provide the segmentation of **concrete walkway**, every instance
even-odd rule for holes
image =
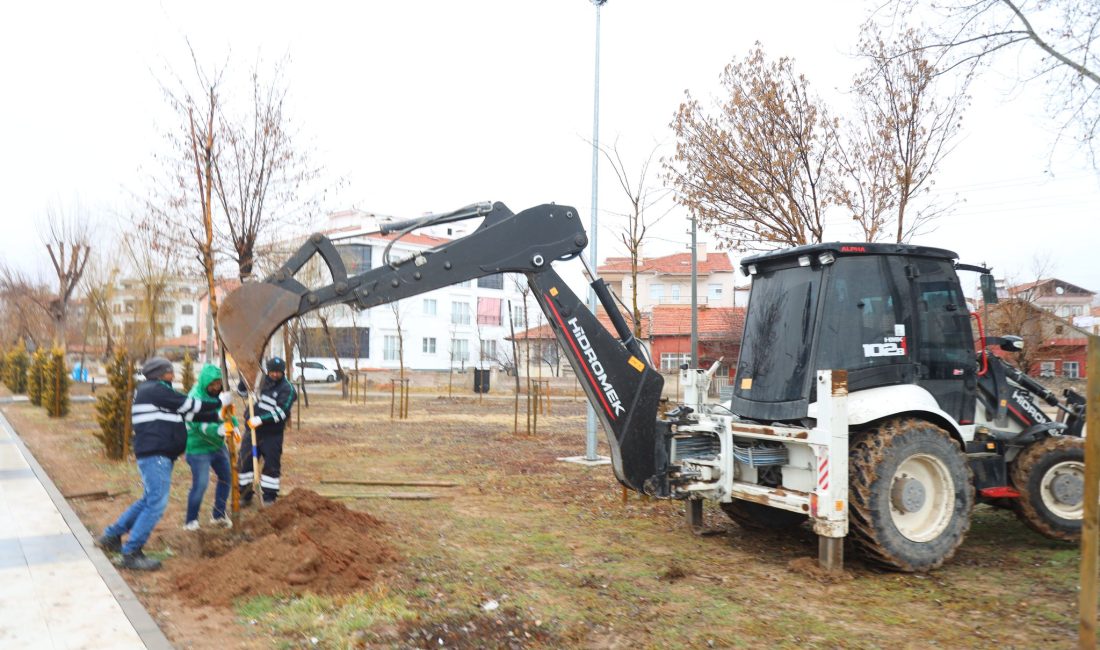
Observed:
[[[169,642],[106,557],[93,544],[91,536],[4,417],[0,413],[0,649],[141,648],[171,649]]]

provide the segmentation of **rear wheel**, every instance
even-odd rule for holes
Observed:
[[[729,518],[742,527],[751,530],[783,530],[797,527],[807,520],[807,516],[802,514],[741,500],[735,500],[729,503],[721,503],[720,506]]]
[[[850,516],[849,535],[869,561],[902,571],[924,571],[937,568],[953,556],[968,531],[975,497],[969,467],[959,445],[942,429],[925,421],[909,419],[886,422],[877,428],[854,437],[850,452],[849,481]]]
[[[1081,438],[1054,436],[1034,443],[1023,450],[1014,462],[1012,469],[1012,482],[1020,494],[1016,509],[1017,516],[1031,528],[1043,535],[1053,539],[1072,541],[1079,539],[1082,527],[1084,495],[1084,442]]]
[[[331,374],[326,377],[326,382],[330,383],[334,383],[336,380],[336,376],[333,374]]]

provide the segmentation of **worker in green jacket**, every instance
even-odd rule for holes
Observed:
[[[199,530],[198,514],[209,480],[209,473],[212,468],[217,478],[214,504],[210,524],[231,529],[232,523],[225,510],[231,484],[231,466],[225,439],[226,429],[224,421],[210,423],[188,422],[187,427],[186,458],[192,472],[192,485],[188,497],[185,530]],[[222,380],[219,367],[206,363],[201,370],[197,381],[190,393],[191,397],[207,402],[217,402],[222,388]],[[237,426],[236,418],[231,417],[234,430]]]

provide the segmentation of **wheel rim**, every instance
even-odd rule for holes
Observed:
[[[891,480],[891,514],[894,525],[905,538],[915,542],[925,542],[936,538],[948,527],[954,510],[954,483],[946,464],[938,458],[927,454],[917,454],[907,458],[899,466]]]
[[[1083,512],[1084,464],[1078,461],[1064,461],[1053,466],[1044,474],[1040,487],[1040,496],[1045,507],[1056,516],[1065,519],[1082,519]]]

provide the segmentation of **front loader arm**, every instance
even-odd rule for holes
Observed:
[[[656,415],[664,379],[648,364],[601,279],[592,283],[618,334],[618,338],[603,326],[553,269],[551,262],[577,257],[588,243],[578,212],[571,207],[546,204],[514,214],[498,202],[485,211],[474,211],[468,217],[484,216],[484,222],[471,234],[349,278],[332,240],[315,233],[277,272],[261,282],[246,284],[228,295],[219,310],[218,329],[227,351],[232,355],[246,380],[259,376],[260,362],[269,337],[285,322],[331,304],[345,304],[361,309],[382,305],[471,279],[499,273],[523,273],[606,430],[616,477],[625,485],[637,491],[666,497],[667,437],[659,430]],[[307,288],[293,277],[313,256],[321,256],[334,282],[322,288]],[[439,219],[403,224],[406,233],[418,226],[439,223]]]

